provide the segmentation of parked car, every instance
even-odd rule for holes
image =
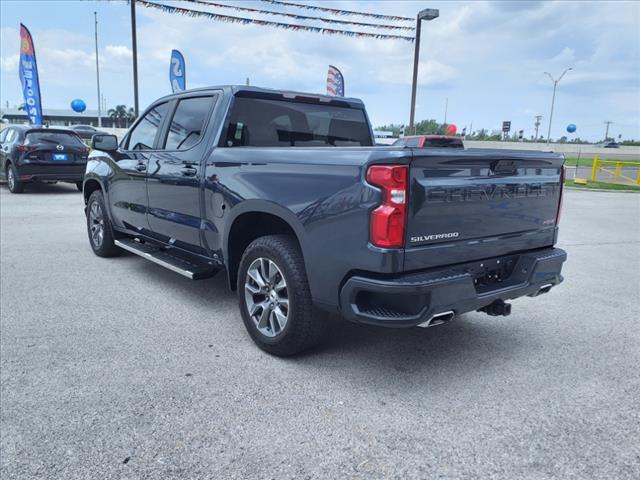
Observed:
[[[563,155],[552,153],[501,150],[415,149],[376,146],[364,107],[360,100],[238,86],[226,86],[193,90],[166,96],[151,104],[118,144],[115,135],[95,135],[83,185],[89,243],[96,255],[109,258],[126,250],[194,280],[224,271],[230,288],[238,292],[240,313],[250,336],[261,349],[276,355],[291,355],[318,343],[328,326],[320,312],[334,312],[351,321],[391,327],[431,326],[447,322],[456,315],[477,310],[493,315],[509,315],[509,299],[543,294],[562,281],[561,268],[567,253],[555,247],[563,186]]]
[[[91,139],[94,134],[105,134],[105,132],[101,131],[90,125],[76,124],[78,125],[73,125],[68,128],[72,130],[82,139]]]
[[[405,136],[396,140],[393,144],[393,146],[399,146],[419,148],[464,148],[462,137],[442,135],[417,135],[415,136]]]
[[[68,130],[40,127],[42,126],[14,125],[3,129],[0,133],[0,172],[6,180],[10,191],[14,193],[21,193],[24,189],[25,184],[33,182],[46,182],[50,183],[63,182],[75,183],[78,189],[82,191],[82,181],[89,152],[88,148],[76,133]]]

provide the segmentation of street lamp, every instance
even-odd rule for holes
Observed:
[[[414,127],[415,114],[416,94],[420,43],[421,21],[425,20],[429,21],[438,18],[439,14],[439,9],[424,9],[417,14],[416,25],[416,34],[414,44],[414,54],[413,77],[411,101],[409,132],[413,132],[415,135],[415,125]]]
[[[553,93],[551,107],[547,139],[547,145],[549,145],[550,139],[550,134],[552,123],[553,114],[555,98],[556,90],[558,84],[563,77],[568,71],[572,70],[572,67],[565,70],[557,79],[554,79],[552,75],[547,72],[543,72],[550,78],[554,85],[553,89]]]

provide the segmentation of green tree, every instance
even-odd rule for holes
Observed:
[[[116,105],[115,108],[109,109],[107,113],[108,117],[112,120],[114,125],[120,128],[127,127],[129,123],[129,117],[130,111],[132,114],[132,109],[127,110],[126,105]]]

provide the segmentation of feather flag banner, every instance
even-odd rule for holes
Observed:
[[[22,86],[25,103],[24,108],[31,124],[38,125],[43,125],[43,115],[37,65],[36,60],[35,50],[32,37],[26,26],[20,23],[20,42],[19,75]]]
[[[416,18],[390,15],[377,14],[366,12],[362,12],[322,7],[311,5],[274,0],[261,0],[264,2],[280,6],[300,8],[304,9],[328,12],[340,15],[349,16],[353,15],[358,16],[370,17],[380,19],[399,21],[409,21],[414,22]]]
[[[286,29],[296,31],[304,31],[324,34],[329,35],[340,35],[361,38],[371,38],[389,40],[401,40],[412,42],[416,39],[411,36],[354,31],[302,25],[255,19],[226,15],[203,11],[184,8],[153,2],[146,0],[136,0],[136,4],[149,8],[157,9],[169,14],[179,14],[192,17],[203,18],[207,18],[217,21],[250,25],[267,26]]]
[[[392,30],[399,30],[412,31],[416,28],[412,26],[406,26],[386,24],[381,24],[362,22],[347,20],[342,20],[313,16],[302,15],[291,13],[271,11],[234,5],[222,4],[217,2],[206,0],[184,0],[184,1],[197,4],[205,5],[218,8],[223,8],[232,9],[236,11],[249,12],[267,15],[282,16],[299,20],[316,20],[326,23],[330,23],[346,25],[351,25]]]
[[[328,70],[326,90],[328,96],[337,96],[344,97],[344,78],[342,74],[339,69],[334,66],[330,65]]]
[[[184,57],[180,51],[174,49],[171,53],[170,62],[170,82],[172,89],[172,93],[180,92],[186,90],[186,69]]]

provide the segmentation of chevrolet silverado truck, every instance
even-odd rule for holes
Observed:
[[[222,86],[186,91],[161,98],[149,106],[119,143],[113,135],[94,135],[83,188],[89,242],[96,256],[112,257],[126,250],[196,281],[224,270],[230,289],[237,291],[241,315],[249,335],[261,349],[279,356],[293,355],[318,343],[327,329],[329,313],[360,323],[391,327],[434,326],[466,312],[479,311],[492,315],[509,315],[511,298],[540,296],[562,281],[561,269],[567,253],[556,247],[563,187],[563,155],[533,151],[443,149],[374,146],[374,137],[363,103],[356,99],[237,86]]]

